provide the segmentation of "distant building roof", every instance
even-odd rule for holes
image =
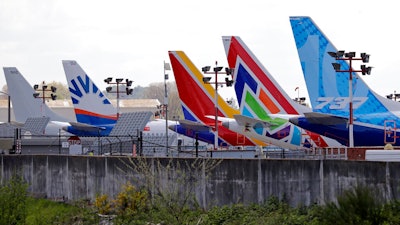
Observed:
[[[142,107],[149,108],[156,108],[160,103],[158,99],[120,99],[119,102],[121,108],[125,107],[134,108],[144,108]],[[72,102],[71,100],[48,100],[50,101],[46,101],[46,103],[49,107],[53,108],[58,107],[71,108],[73,107]],[[0,99],[0,107],[3,108],[7,108],[8,106],[8,100],[6,99]],[[117,105],[117,100],[112,98],[111,103],[116,107]]]

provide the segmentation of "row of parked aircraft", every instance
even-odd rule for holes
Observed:
[[[64,68],[75,113],[76,121],[72,121],[57,114],[53,111],[45,104],[43,104],[41,98],[34,98],[32,94],[36,92],[22,75],[16,67],[5,67],[3,68],[8,88],[9,95],[13,104],[13,108],[16,122],[23,123],[32,117],[49,117],[50,120],[42,134],[47,135],[58,135],[62,129],[66,135],[87,136],[108,136],[117,122],[117,109],[112,105],[110,101],[100,90],[93,81],[84,71],[76,61],[72,60],[63,60],[62,63]],[[144,134],[165,135],[165,131],[166,121],[162,119],[156,119],[148,122],[143,132]],[[182,141],[188,144],[194,144],[194,140],[183,137]],[[199,145],[206,147],[207,143],[200,141]],[[175,121],[167,121],[169,125],[175,124]],[[137,135],[136,134],[125,134],[127,135]]]
[[[243,146],[274,145],[289,149],[298,149],[314,147],[340,147],[349,145],[348,119],[349,115],[348,76],[337,76],[331,64],[336,61],[327,52],[337,52],[337,50],[310,17],[289,17],[310,99],[312,108],[301,105],[290,98],[256,57],[238,36],[223,36],[222,39],[230,69],[234,68],[232,75],[234,87],[239,105],[239,109],[234,109],[218,95],[218,146]],[[53,132],[62,129],[74,135],[87,136],[108,135],[117,121],[117,111],[75,60],[63,60],[63,64],[77,120],[72,122],[58,116],[39,100],[33,98],[33,89],[15,67],[4,67],[10,97],[12,101],[16,120],[23,123],[28,117],[39,117],[44,114],[52,119],[45,132]],[[203,75],[186,55],[183,51],[168,51],[185,118],[178,123],[167,121],[172,132],[176,132],[192,138],[196,138],[205,143],[214,143],[215,116],[215,91],[211,84],[203,82]],[[354,119],[354,146],[382,146],[388,143],[399,145],[396,134],[398,121],[399,103],[380,96],[373,92],[355,72],[353,83]],[[154,127],[165,126],[165,120],[155,120],[148,123],[149,130],[161,130]],[[344,61],[340,61],[342,68],[348,69],[349,65]]]
[[[348,71],[350,67],[346,61],[333,59],[329,53],[338,51],[310,17],[290,17],[290,21],[310,99],[312,108],[304,107],[291,99],[278,84],[239,37],[229,36],[222,37],[228,62],[230,68],[234,68],[233,78],[235,91],[239,105],[239,113],[232,111],[226,106],[220,97],[218,101],[219,108],[218,117],[222,126],[252,139],[292,149],[311,147],[331,147],[348,146],[350,142],[349,133],[349,103],[353,102],[353,136],[354,146],[383,146],[389,143],[396,146],[400,144],[397,140],[397,125],[399,121],[400,104],[379,95],[372,90],[368,86],[356,72],[352,72],[352,100],[349,96],[349,77],[345,75],[338,77],[331,63],[340,63],[342,71]],[[177,52],[171,51],[169,54],[175,76],[184,76],[185,79],[177,79],[177,84],[181,98],[188,97],[193,90],[192,86],[198,85],[212,103],[214,93],[211,86],[202,83],[201,74],[183,52]],[[200,115],[193,116],[193,106],[183,106],[186,119],[199,121],[212,126],[213,120],[211,115],[215,115],[212,106],[208,105]],[[192,77],[191,88],[182,92],[184,84],[178,84],[178,82]]]

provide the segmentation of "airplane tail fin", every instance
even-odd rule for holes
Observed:
[[[231,68],[235,68],[234,75],[234,82],[235,90],[240,107],[241,114],[255,118],[255,113],[259,119],[266,119],[267,114],[291,114],[296,115],[310,110],[293,101],[279,85],[265,68],[245,44],[239,36],[224,36],[222,37],[229,65]]]
[[[215,102],[216,92],[210,83],[203,83],[203,76],[201,73],[186,55],[183,51],[169,51],[170,60],[174,74],[179,95],[185,119],[196,122],[200,122],[211,127],[215,127],[215,118],[209,117],[216,115]],[[228,128],[222,126],[222,122],[218,122],[218,127],[219,143],[227,143],[234,146],[241,145],[246,146],[255,144],[258,140],[251,140],[242,135],[229,130]],[[217,95],[218,105],[218,117],[222,117],[233,118],[233,115],[239,114],[239,111],[233,108],[224,101],[221,96]]]
[[[67,80],[76,117],[77,122],[93,125],[111,124],[116,123],[117,119],[117,109],[113,106],[109,100],[101,91],[89,77],[79,65],[76,61],[72,60],[64,60],[62,61]]]
[[[51,119],[49,120],[67,122],[67,119],[57,114],[53,111],[43,102],[42,98],[34,98],[35,89],[31,86],[18,70],[17,68],[13,67],[3,67],[3,69],[8,88],[8,93],[11,99],[14,115],[17,122],[25,123],[26,120],[30,117],[48,117]]]
[[[280,115],[288,115],[288,118],[294,115],[300,115],[311,111],[311,109],[292,100],[273,78],[263,65],[255,56],[240,38],[236,36],[223,36],[222,38],[230,68],[235,68],[234,75],[235,89],[240,107],[241,115],[257,119],[271,124],[266,133],[278,140],[285,140],[293,144],[298,145],[309,146],[313,145],[322,147],[331,146],[338,146],[337,142],[307,131],[302,130],[290,124],[288,120],[273,116],[271,114]],[[287,136],[283,135],[286,131]],[[272,135],[279,134],[276,136]]]
[[[323,113],[328,113],[340,116],[348,117],[349,113],[349,73],[337,73],[333,68],[332,63],[339,63],[342,70],[349,70],[349,64],[344,60],[337,60],[330,56],[327,52],[337,52],[336,48],[310,17],[296,16],[298,17],[290,17],[290,21],[299,56],[313,111]],[[352,85],[354,114],[361,114],[376,113],[400,110],[399,104],[381,96],[372,91],[359,75],[353,73]]]
[[[215,115],[215,90],[211,84],[205,84],[203,81],[203,76],[201,73],[186,55],[183,51],[169,51],[169,55],[173,70],[179,94],[181,101],[185,119],[198,122],[205,121],[212,123],[213,120],[206,117],[208,115]],[[238,114],[239,112],[226,103],[219,95],[218,97],[218,116],[232,118],[234,114]]]

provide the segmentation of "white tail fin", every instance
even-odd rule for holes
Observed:
[[[3,67],[4,72],[8,88],[8,93],[11,97],[12,105],[16,122],[24,122],[30,117],[50,117],[50,120],[66,122],[69,120],[55,113],[44,103],[43,104],[42,98],[34,98],[33,94],[35,93],[34,87],[30,85],[18,70],[14,67]]]
[[[89,77],[83,70],[76,61],[72,60],[64,60],[62,61],[66,76],[72,101],[74,108],[76,116],[77,122],[84,123],[92,125],[111,124],[116,122],[117,118],[117,111],[115,107],[111,104],[109,100],[94,83]]]

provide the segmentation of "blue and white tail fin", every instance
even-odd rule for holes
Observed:
[[[108,124],[115,124],[117,120],[117,109],[113,106],[109,100],[101,91],[89,77],[79,65],[76,61],[72,60],[64,60],[62,61],[67,80],[76,117],[77,122],[97,126]]]
[[[68,120],[52,111],[46,104],[43,104],[42,98],[34,98],[33,95],[35,91],[31,85],[27,81],[18,70],[17,68],[13,67],[3,67],[4,73],[8,88],[8,93],[11,99],[14,115],[17,122],[25,123],[26,120],[30,117],[49,117],[53,121],[67,122]]]
[[[328,54],[328,52],[338,52],[335,47],[318,27],[310,17],[290,17],[290,21],[299,56],[313,111],[321,113],[329,113],[338,116],[349,117],[349,72],[337,74],[331,64],[335,62],[341,64],[341,70],[348,70],[349,64],[343,60],[337,61]],[[358,74],[354,73],[352,86],[353,92],[353,105],[355,118],[358,115],[376,113],[388,113],[388,119],[395,116],[387,112],[400,110],[400,104],[379,95],[369,88],[368,86]],[[383,121],[370,121],[359,121],[376,124]]]

